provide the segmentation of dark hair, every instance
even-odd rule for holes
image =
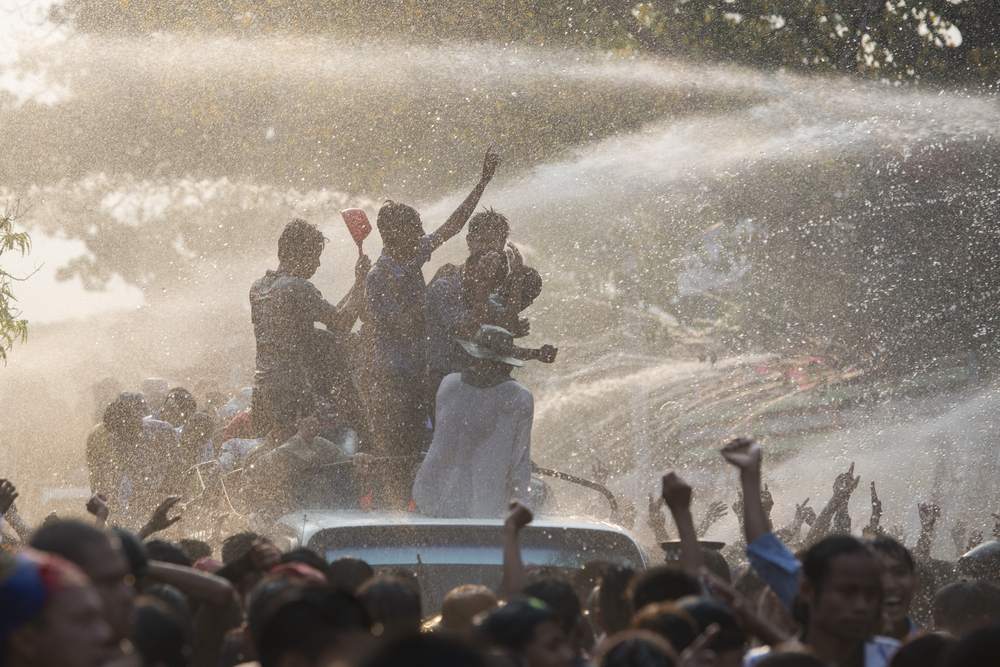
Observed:
[[[858,553],[868,555],[877,563],[879,562],[873,550],[865,543],[849,535],[834,535],[823,539],[808,549],[802,561],[802,567],[803,577],[812,583],[817,596],[823,588],[829,575],[833,559],[838,556]]]
[[[92,526],[75,520],[63,520],[38,529],[31,537],[28,546],[38,550],[56,554],[78,565],[85,559],[85,550],[90,546],[100,544],[112,545],[108,535]]]
[[[576,592],[569,580],[562,578],[545,578],[532,583],[523,589],[522,594],[528,596],[539,599],[551,608],[555,615],[555,619],[566,634],[571,632],[578,619],[582,616],[582,607]]]
[[[888,535],[879,535],[868,540],[869,546],[877,552],[883,552],[888,555],[892,556],[906,563],[911,573],[915,571],[915,562],[911,553],[906,547]]]
[[[165,399],[164,406],[160,412],[160,416],[176,428],[183,423],[197,411],[197,402],[191,393],[183,387],[175,387],[168,392]]]
[[[186,552],[193,562],[196,562],[202,558],[211,557],[213,550],[206,542],[199,540],[186,538],[179,540],[180,547]]]
[[[554,612],[542,601],[528,597],[516,597],[492,612],[478,624],[477,628],[480,634],[498,647],[520,652],[535,639],[536,626],[545,621],[555,621]]]
[[[509,273],[509,260],[506,253],[492,249],[483,249],[472,253],[465,262],[466,268],[478,265],[483,258],[490,254],[494,254],[498,256],[500,261],[492,278],[491,284],[497,289],[502,286],[503,282]],[[469,274],[467,269],[462,276]]]
[[[747,636],[739,626],[735,616],[729,607],[716,599],[702,596],[685,598],[677,601],[677,606],[687,612],[698,624],[700,632],[704,632],[713,624],[719,625],[719,632],[708,645],[708,648],[717,651],[724,651],[742,648],[746,644]]]
[[[891,663],[892,667],[937,667],[940,663],[940,659],[950,651],[954,645],[958,643],[958,639],[943,633],[930,633],[907,642],[895,653]]]
[[[468,220],[467,233],[473,236],[494,235],[501,239],[501,244],[506,241],[510,233],[510,226],[508,221],[504,215],[496,211],[492,207],[476,213]]]
[[[255,651],[259,652],[259,643],[263,628],[281,605],[295,597],[303,586],[302,582],[285,577],[269,577],[259,583],[251,589],[247,606],[247,629],[250,635]]]
[[[697,638],[700,632],[697,621],[686,611],[672,602],[661,602],[651,604],[638,611],[632,618],[630,624],[632,628],[650,631],[668,640],[673,648],[679,652],[689,647]]]
[[[361,559],[355,557],[345,556],[332,561],[327,567],[328,586],[333,590],[343,590],[353,593],[363,583],[374,576],[374,570],[368,563]]]
[[[148,560],[159,561],[179,565],[187,567],[191,567],[193,562],[188,554],[180,545],[164,540],[157,539],[149,541],[145,543]]]
[[[701,549],[705,565],[709,572],[720,579],[727,584],[732,584],[732,575],[728,564],[724,556],[717,550],[702,547]]]
[[[808,646],[798,643],[789,642],[773,648],[771,653],[757,664],[758,667],[829,667],[829,663],[825,662],[814,656]]]
[[[1000,649],[1000,626],[994,624],[993,626],[975,631],[957,643],[951,651],[945,662],[945,667],[995,667]]]
[[[137,586],[142,587],[147,579],[149,570],[148,557],[145,546],[136,535],[122,528],[114,527],[110,531],[117,538],[129,564],[130,569],[137,582]]]
[[[643,608],[650,603],[676,600],[683,597],[701,595],[702,591],[698,580],[676,565],[662,565],[650,569],[634,577],[629,585],[628,594],[633,612]]]
[[[373,623],[381,624],[387,637],[394,638],[419,633],[422,616],[421,600],[419,595],[408,582],[396,577],[380,575],[362,584],[357,590],[357,598],[365,607]]]
[[[391,643],[379,651],[366,663],[364,667],[397,667],[401,665],[408,667],[485,667],[487,663],[483,656],[464,642],[434,633],[426,633],[401,639]]]
[[[341,591],[335,592],[313,587],[301,587],[293,598],[281,605],[264,625],[257,642],[261,667],[276,667],[280,664],[282,655],[289,650],[299,653],[309,662],[314,662],[327,650],[340,644],[342,631],[354,629],[369,629],[371,624],[363,606],[352,596]]]
[[[307,547],[299,547],[288,552],[282,554],[280,558],[280,563],[301,563],[310,566],[326,576],[328,571],[328,565],[326,561],[313,550]]]
[[[195,637],[194,616],[190,604],[187,598],[180,590],[173,586],[164,584],[159,584],[146,587],[140,600],[154,599],[167,606],[184,633],[185,643],[192,646]]]
[[[603,629],[609,636],[627,628],[631,614],[631,599],[628,592],[629,584],[635,575],[635,569],[618,565],[611,565],[604,570],[600,580],[597,598],[597,603],[600,613]]]
[[[379,209],[376,221],[376,226],[385,245],[391,248],[398,244],[405,236],[404,231],[408,228],[419,227],[421,223],[419,213],[410,206],[390,200],[386,200]]]
[[[302,219],[294,219],[284,227],[278,241],[278,257],[280,262],[296,263],[301,260],[321,253],[325,245],[326,239],[316,226]]]
[[[618,633],[609,638],[600,655],[600,667],[673,667],[676,663],[676,653],[675,648],[659,635],[645,630],[629,630]]]
[[[260,535],[254,532],[244,532],[232,535],[224,540],[221,546],[221,559],[224,565],[228,565],[246,554],[258,542],[262,539]]]
[[[161,663],[169,667],[186,667],[191,646],[185,641],[185,634],[182,627],[170,609],[158,599],[147,598],[136,604],[136,617],[132,640],[136,648],[142,656],[144,666],[152,666]]]
[[[538,298],[542,290],[542,279],[538,271],[531,267],[522,267],[520,272],[522,277],[521,294],[521,310],[527,307]],[[514,272],[511,272],[497,292],[501,303],[506,303],[511,291],[515,277]]]
[[[973,581],[961,580],[947,585],[938,590],[933,599],[933,615],[940,620],[940,624],[957,636],[961,637],[973,630],[978,619],[985,616],[992,622],[1000,621],[1000,587],[986,581]]]
[[[130,406],[136,413],[141,418],[151,415],[144,395],[140,392],[125,391],[120,393],[116,399],[124,402]]]
[[[103,423],[108,432],[118,437],[124,437],[141,430],[143,423],[140,415],[129,401],[119,397],[106,408],[103,414]]]

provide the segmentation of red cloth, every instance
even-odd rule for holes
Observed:
[[[232,419],[224,431],[223,442],[236,438],[239,439],[250,439],[254,438],[253,420],[249,412],[242,412]]]

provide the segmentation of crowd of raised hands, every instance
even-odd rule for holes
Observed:
[[[138,534],[111,528],[106,499],[96,494],[86,504],[93,523],[48,519],[35,531],[17,515],[15,485],[0,479],[0,511],[23,543],[0,553],[0,648],[4,665],[95,667],[112,663],[172,667],[227,667],[247,663],[265,667],[393,665],[475,665],[655,667],[866,665],[988,665],[1000,654],[1000,545],[957,525],[951,534],[959,558],[953,562],[929,557],[940,510],[931,504],[920,504],[921,534],[912,552],[881,526],[882,505],[871,483],[872,514],[861,539],[850,535],[849,499],[861,483],[853,468],[836,475],[830,500],[817,514],[806,499],[796,505],[792,524],[774,529],[770,516],[775,501],[762,479],[763,451],[752,439],[736,439],[721,448],[721,457],[738,471],[741,494],[730,502],[740,521],[742,539],[724,555],[701,541],[712,524],[728,512],[728,504],[714,500],[699,523],[691,512],[695,491],[677,472],[667,472],[649,512],[665,536],[660,505],[668,510],[680,544],[678,559],[638,572],[610,562],[594,562],[573,573],[525,563],[519,542],[520,531],[534,519],[527,506],[512,500],[504,524],[500,591],[471,580],[445,595],[440,614],[425,614],[419,580],[406,570],[375,570],[357,557],[328,561],[305,547],[283,553],[261,536],[246,532],[225,538],[218,560],[206,543],[184,539],[177,544],[149,538],[182,520],[179,496],[164,499]]]

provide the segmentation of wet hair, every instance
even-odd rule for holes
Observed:
[[[611,565],[603,571],[600,581],[597,597],[597,604],[600,612],[603,629],[609,636],[627,628],[631,614],[631,600],[628,590],[629,584],[635,575],[635,569],[618,565]]]
[[[116,400],[120,400],[131,406],[138,416],[141,418],[149,416],[151,412],[148,406],[144,395],[139,392],[126,391],[119,394]]]
[[[300,547],[280,555],[280,564],[291,563],[299,563],[307,565],[315,569],[325,576],[326,576],[329,568],[327,562],[313,550],[307,547]]]
[[[379,651],[366,663],[364,667],[397,667],[402,664],[411,667],[486,667],[487,663],[486,659],[465,642],[434,633],[426,633],[401,639],[390,644]]]
[[[164,562],[188,567],[192,566],[193,562],[190,556],[180,545],[164,540],[157,539],[146,542],[146,550],[149,560]]]
[[[328,586],[334,590],[344,590],[353,593],[363,583],[374,576],[374,570],[368,563],[361,559],[355,557],[345,556],[332,561],[327,568]]]
[[[194,614],[187,598],[179,589],[171,585],[157,584],[144,589],[142,600],[149,599],[155,599],[169,607],[175,619],[180,625],[184,633],[186,643],[192,645],[195,637]]]
[[[342,632],[350,630],[368,630],[371,626],[370,620],[363,606],[352,596],[341,591],[333,592],[317,587],[301,587],[291,599],[283,603],[264,624],[256,641],[258,647],[261,667],[278,667],[285,652],[291,651],[300,654],[310,663],[315,663],[324,652],[339,645],[342,640]]]
[[[908,567],[911,573],[915,571],[916,567],[915,562],[911,553],[906,547],[888,535],[879,535],[868,540],[869,546],[877,552],[883,552],[904,562]]]
[[[957,643],[948,655],[944,663],[945,667],[994,667],[997,663],[997,656],[1000,652],[1000,626],[994,624],[993,626],[975,631]]]
[[[522,279],[521,304],[521,309],[527,308],[536,300],[541,293],[542,289],[542,279],[538,271],[531,267],[522,267],[521,271]],[[505,303],[509,297],[515,276],[512,271],[507,277],[498,291],[498,296],[502,304]]]
[[[376,226],[385,245],[390,248],[394,247],[409,236],[405,232],[415,227],[422,228],[419,213],[410,206],[390,200],[386,200],[379,209],[376,221]]]
[[[89,546],[104,544],[111,546],[111,542],[108,535],[93,526],[74,520],[63,520],[38,529],[31,537],[28,546],[38,550],[56,554],[78,565],[84,560],[86,550]]]
[[[700,632],[697,621],[686,611],[672,602],[661,602],[651,604],[638,611],[632,618],[630,624],[631,628],[650,631],[668,640],[673,648],[679,652],[690,646],[697,638]]]
[[[483,258],[492,253],[497,255],[500,260],[495,273],[492,277],[491,285],[496,289],[502,286],[505,279],[509,272],[509,260],[506,253],[492,249],[484,249],[472,253],[467,259],[465,264],[467,268],[463,273],[463,276],[468,274],[468,267],[474,266],[478,265]]]
[[[141,418],[131,403],[127,400],[118,398],[107,407],[103,414],[103,422],[108,432],[118,437],[126,437],[131,434],[141,431],[143,423]]]
[[[284,227],[278,241],[278,258],[281,263],[295,263],[321,253],[325,245],[326,239],[316,226],[302,219],[294,219]]]
[[[247,626],[252,642],[256,645],[259,641],[264,626],[285,601],[292,599],[304,585],[301,581],[278,576],[266,578],[251,589],[248,597],[247,612]]]
[[[1000,621],[1000,587],[985,581],[971,581],[963,580],[948,584],[937,591],[933,599],[933,614],[939,627],[946,628],[955,635],[961,637],[972,631],[979,619],[985,616],[992,622]]]
[[[551,608],[555,615],[555,620],[565,633],[570,634],[577,621],[582,615],[582,606],[574,588],[568,579],[561,578],[546,578],[533,582],[523,589],[522,594],[528,596],[539,599]]]
[[[892,667],[935,667],[939,665],[942,657],[946,655],[958,641],[955,637],[942,633],[930,633],[907,642],[897,651],[891,662]]]
[[[724,651],[742,649],[747,641],[746,633],[739,627],[735,616],[730,608],[723,603],[713,598],[701,596],[685,598],[677,601],[677,606],[687,612],[698,624],[699,632],[704,632],[713,624],[719,625],[719,633],[712,639],[707,648],[717,651]]]
[[[702,591],[699,581],[676,565],[662,565],[650,569],[634,577],[629,585],[628,594],[633,612],[655,602],[672,601],[688,596],[696,596],[701,595]]]
[[[528,597],[516,597],[492,612],[476,626],[479,633],[499,648],[520,652],[534,640],[537,626],[544,621],[556,621],[554,613],[543,601]]]
[[[599,657],[599,664],[603,667],[673,667],[676,663],[676,650],[662,637],[652,632],[641,630],[627,630],[609,638]]]
[[[179,545],[188,555],[193,562],[196,562],[202,558],[211,557],[213,552],[212,548],[206,542],[199,540],[186,538],[179,540]]]
[[[419,633],[422,616],[421,598],[408,582],[397,577],[379,575],[361,585],[357,590],[357,598],[365,607],[373,623],[380,624],[389,638],[396,638]]]
[[[221,559],[224,565],[228,565],[246,554],[258,542],[262,539],[260,535],[254,532],[244,532],[232,535],[224,540],[221,546]]]
[[[868,555],[878,564],[877,558],[871,547],[856,538],[849,535],[835,535],[822,539],[807,550],[802,562],[802,569],[804,578],[812,582],[817,597],[825,585],[829,576],[833,560],[838,556],[858,553]]]
[[[146,598],[136,604],[136,614],[132,642],[142,657],[142,665],[147,666],[162,664],[168,667],[186,667],[191,650],[182,626],[170,608],[158,599]]]
[[[118,540],[121,548],[126,557],[131,572],[140,588],[144,584],[148,576],[149,568],[149,558],[144,545],[137,535],[119,527],[111,528],[111,532]]]
[[[501,248],[506,241],[510,233],[510,226],[508,221],[504,215],[496,211],[492,208],[488,208],[474,214],[468,221],[467,230],[468,235],[476,237],[489,236],[495,236],[500,239]]]
[[[160,412],[161,418],[176,428],[182,424],[197,411],[197,402],[191,393],[183,387],[175,387],[168,392],[165,399],[164,406]]]

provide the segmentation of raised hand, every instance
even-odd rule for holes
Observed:
[[[533,514],[529,508],[517,499],[511,499],[508,506],[507,514],[505,520],[505,526],[519,530],[533,520]]]
[[[667,506],[673,511],[680,509],[690,509],[692,494],[692,488],[675,472],[671,471],[663,476],[662,481],[662,497]]]
[[[762,507],[767,515],[770,516],[771,510],[773,509],[774,503],[773,497],[766,483],[761,493],[761,499]]]
[[[796,505],[794,519],[800,526],[804,523],[811,526],[816,518],[816,514],[813,508],[807,506],[809,502],[810,498],[807,497],[802,503]]]
[[[543,363],[554,363],[559,349],[549,344],[544,344],[539,348],[538,355],[538,360]]]
[[[605,485],[610,477],[611,470],[609,464],[603,461],[598,457],[592,465],[592,476],[593,480],[603,485]]]
[[[482,182],[489,182],[493,177],[497,168],[501,165],[502,160],[500,155],[494,152],[492,146],[488,147],[485,155],[482,173]]]
[[[168,497],[156,508],[145,526],[140,530],[139,537],[144,539],[157,532],[164,530],[179,521],[182,517],[178,515],[174,517],[167,517],[170,511],[181,499],[180,495]]]
[[[519,271],[523,268],[523,258],[519,250],[512,242],[508,241],[506,244],[506,252],[509,263],[509,269],[512,274]]]
[[[355,267],[355,275],[356,281],[364,282],[371,268],[372,263],[369,257],[365,254],[358,258]]]
[[[721,501],[713,501],[708,508],[705,516],[698,528],[697,534],[700,538],[705,536],[713,524],[728,514],[728,508],[727,504]]]
[[[744,472],[756,472],[760,470],[762,455],[760,448],[752,438],[736,438],[724,446],[721,451],[722,456],[732,464]]]
[[[918,509],[921,525],[928,528],[932,527],[941,514],[940,509],[936,504],[930,503],[918,503]]]
[[[15,485],[7,479],[0,479],[0,514],[5,514],[11,507],[18,496]]]
[[[109,514],[109,508],[107,504],[108,499],[104,494],[95,493],[90,498],[86,504],[86,508],[87,512],[93,515],[102,521],[106,521]]]
[[[849,498],[860,482],[860,475],[855,478],[853,474],[854,473],[855,463],[851,462],[850,467],[848,471],[837,476],[833,489],[836,496]]]
[[[957,556],[960,556],[966,552],[964,550],[967,526],[964,520],[959,519],[955,521],[950,534],[954,545]]]

